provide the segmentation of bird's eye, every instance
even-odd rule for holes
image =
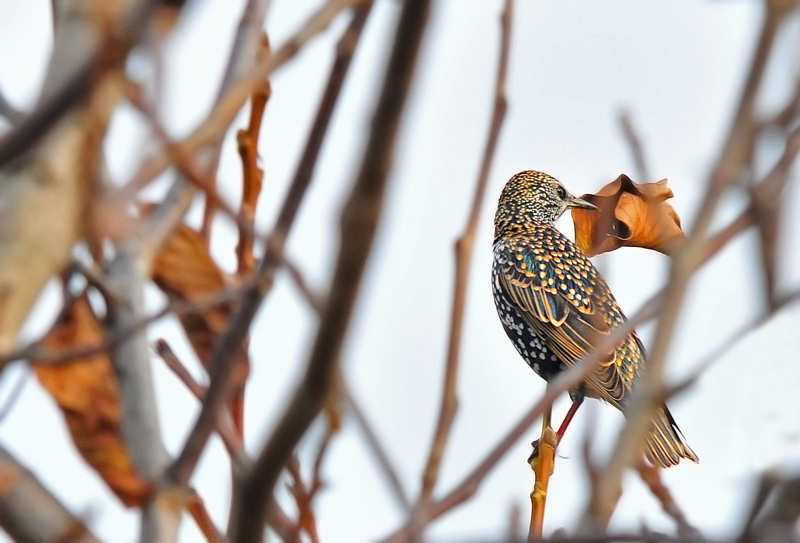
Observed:
[[[558,186],[556,190],[559,197],[563,199],[566,198],[567,194],[566,191],[563,186]]]

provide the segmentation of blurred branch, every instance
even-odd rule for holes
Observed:
[[[0,406],[0,422],[4,421],[13,409],[21,395],[31,375],[30,371],[24,369],[17,378],[17,379],[8,395]]]
[[[40,482],[31,472],[20,464],[4,447],[0,446],[0,527],[18,543],[60,542],[67,543],[98,543],[99,541],[78,518],[74,517]]]
[[[639,182],[651,180],[650,172],[645,158],[644,151],[641,139],[633,124],[630,111],[626,109],[620,112],[619,117],[620,126],[627,142],[636,168],[636,172]]]
[[[762,487],[763,493],[763,500],[760,507],[758,501],[754,503],[752,524],[749,522],[741,540],[744,543],[770,541],[796,541],[796,524],[800,515],[800,477],[794,477],[786,479],[770,481],[767,486]]]
[[[191,156],[210,145],[218,145],[239,111],[256,87],[262,83],[265,78],[297,54],[307,42],[324,30],[337,15],[347,7],[365,2],[365,0],[330,0],[311,17],[301,29],[273,54],[262,61],[253,70],[251,62],[247,64],[247,72],[235,80],[226,78],[230,83],[224,86],[226,91],[220,94],[216,105],[205,121],[186,138],[176,143],[187,155]],[[143,162],[140,168],[127,188],[123,189],[121,199],[125,202],[143,186],[171,165],[170,156],[162,149]],[[259,0],[263,4],[268,0]]]
[[[154,0],[130,0],[118,20],[95,24],[96,12],[90,17],[87,7],[90,3],[61,0],[55,8],[53,20],[56,25],[53,54],[44,83],[42,96],[34,110],[16,123],[13,129],[0,139],[0,167],[4,166],[36,144],[63,115],[86,98],[92,86],[105,72],[117,69],[124,61],[127,51],[140,41],[153,7],[158,3]],[[104,34],[99,34],[102,27]]]
[[[227,543],[227,540],[221,532],[217,529],[206,508],[203,500],[196,492],[192,492],[188,498],[186,506],[189,513],[193,518],[199,529],[209,543]]]
[[[258,141],[261,125],[267,102],[271,93],[271,88],[268,80],[264,80],[260,86],[253,92],[251,99],[251,107],[249,123],[246,130],[238,130],[237,135],[238,150],[241,158],[243,171],[243,185],[242,196],[238,215],[240,222],[250,228],[239,228],[239,242],[236,248],[237,262],[237,275],[246,276],[252,273],[255,268],[255,258],[253,252],[254,239],[252,235],[258,198],[261,192],[264,172],[258,165]],[[210,232],[210,219],[213,215],[214,206],[207,201],[204,214],[203,231],[208,240]],[[259,51],[259,57],[269,56],[269,43],[266,35],[262,35],[262,41]]]
[[[636,391],[626,412],[628,421],[625,426],[588,504],[581,523],[583,533],[592,533],[597,529],[604,530],[620,496],[622,473],[634,460],[650,424],[650,415],[659,395],[663,393],[662,375],[671,340],[690,279],[696,269],[698,258],[704,251],[705,238],[718,203],[725,190],[743,174],[751,160],[757,127],[754,117],[755,100],[780,23],[788,12],[788,3],[768,1],[766,14],[747,80],[730,132],[719,159],[710,176],[707,189],[695,224],[685,245],[675,253],[666,290],[664,305],[647,365],[637,383]]]
[[[342,398],[349,407],[355,421],[362,433],[368,446],[388,482],[393,495],[403,511],[409,511],[411,507],[411,502],[400,478],[378,436],[359,403],[354,397],[346,383],[342,380],[339,387]]]
[[[500,21],[501,29],[498,64],[495,85],[495,94],[491,122],[477,179],[470,213],[462,235],[455,243],[455,273],[454,288],[451,311],[451,323],[440,410],[436,429],[423,476],[418,504],[429,502],[436,483],[443,454],[451,431],[457,408],[456,383],[458,371],[466,294],[470,276],[472,252],[476,230],[492,164],[500,134],[500,130],[507,110],[506,87],[513,16],[513,0],[506,0]]]
[[[204,299],[189,301],[174,300],[158,311],[143,318],[126,329],[115,333],[107,333],[104,337],[103,341],[95,345],[81,346],[59,351],[54,351],[46,348],[40,339],[23,348],[0,358],[0,370],[13,361],[29,359],[36,359],[37,363],[57,364],[103,352],[108,351],[126,339],[132,334],[145,328],[154,322],[170,314],[178,316],[200,312],[206,309],[238,299],[242,292],[248,285],[247,283],[239,287],[222,290]],[[102,295],[114,297],[112,293],[105,291]]]
[[[288,273],[293,283],[300,294],[309,306],[319,316],[322,314],[324,301],[320,295],[312,290],[300,268],[283,254],[283,267]]]
[[[177,357],[167,342],[163,339],[158,339],[155,346],[156,351],[168,367],[200,402],[204,400],[207,390],[195,380],[182,362]],[[235,430],[230,414],[226,413],[219,421],[217,431],[225,446],[232,462],[242,465],[246,461],[242,440]]]
[[[0,93],[0,117],[4,117],[12,126],[18,125],[25,118],[25,114],[18,110],[8,101],[3,93]]]
[[[239,310],[233,317],[228,329],[216,343],[211,366],[211,383],[206,401],[180,456],[171,469],[171,478],[179,484],[185,484],[192,472],[210,434],[216,414],[229,395],[229,382],[233,368],[227,363],[229,355],[242,341],[258,308],[272,286],[275,273],[282,260],[284,242],[292,225],[310,177],[310,170],[307,178],[298,173],[288,193],[266,248],[266,252],[256,272],[256,284],[252,286],[242,295]],[[313,164],[327,128],[333,106],[338,96],[338,89],[334,89],[329,111],[325,114],[318,114],[299,167],[307,169],[306,159],[310,157],[309,163]],[[317,19],[333,16],[322,9],[282,50],[293,43],[297,44],[320,29],[321,22]],[[349,60],[343,65],[338,56],[333,68],[337,78],[345,76],[342,72],[349,64]],[[297,178],[306,182],[297,195],[294,190],[298,185]],[[329,81],[329,88],[333,86]]]
[[[678,524],[678,534],[683,537],[688,536],[695,538],[700,537],[700,532],[688,522],[685,515],[673,498],[672,494],[662,481],[659,469],[647,463],[642,459],[636,464],[636,468],[642,480],[647,486],[652,494],[660,503],[664,512],[672,518]]]
[[[237,543],[254,543],[261,540],[265,512],[278,477],[297,443],[320,410],[335,378],[338,361],[376,229],[388,177],[391,170],[395,143],[406,98],[411,83],[430,5],[427,0],[409,0],[403,5],[385,78],[374,116],[370,134],[355,184],[342,212],[341,223],[341,246],[329,295],[308,363],[306,374],[244,483],[242,503],[248,505],[239,510],[233,541]]]

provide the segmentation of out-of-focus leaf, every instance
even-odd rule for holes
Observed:
[[[226,278],[211,257],[201,235],[186,225],[182,225],[178,228],[154,262],[153,280],[170,298],[191,302],[207,299],[220,291],[227,286]],[[180,320],[191,343],[202,363],[207,366],[211,357],[214,340],[226,327],[233,308],[232,302],[227,302],[195,312],[181,315]]]
[[[129,507],[140,506],[152,490],[152,485],[139,477],[125,447],[121,434],[119,388],[108,353],[102,352],[75,359],[66,363],[52,364],[33,360],[34,370],[40,382],[55,400],[64,415],[69,430],[76,447],[87,463],[93,467],[124,504]],[[103,330],[85,295],[76,299],[62,314],[44,340],[44,344],[47,349],[55,352],[96,345],[103,340]]]
[[[686,238],[680,226],[680,220],[677,214],[667,201],[673,194],[665,179],[654,183],[636,184],[627,175],[623,174],[594,194],[585,194],[580,197],[598,206],[598,211],[574,208],[571,211],[575,227],[576,244],[588,255],[592,256],[617,249],[622,246],[634,246],[652,249],[667,254],[682,244]]]

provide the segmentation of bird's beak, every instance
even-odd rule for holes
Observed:
[[[578,208],[592,210],[598,210],[597,206],[583,199],[576,197],[572,196],[567,199],[567,207],[572,208]]]

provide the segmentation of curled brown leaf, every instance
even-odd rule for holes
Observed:
[[[77,449],[89,465],[93,467],[110,488],[127,507],[140,506],[152,491],[152,485],[140,478],[127,451],[121,434],[119,388],[110,358],[104,351],[93,354],[64,363],[48,364],[32,359],[34,370],[41,384],[52,396],[63,413],[68,428]],[[84,294],[66,308],[44,340],[44,345],[48,351],[55,352],[100,344],[103,338],[103,329]]]
[[[217,293],[227,286],[226,278],[212,258],[201,234],[186,225],[181,225],[176,231],[154,261],[153,281],[171,298],[189,302],[201,300]],[[187,313],[180,316],[180,320],[191,344],[203,364],[207,365],[210,359],[214,340],[226,327],[233,307],[229,301],[194,313]]]
[[[686,237],[680,226],[680,218],[667,200],[674,196],[665,179],[652,183],[637,184],[626,175],[622,174],[595,194],[585,194],[580,197],[598,206],[598,211],[573,208],[571,212],[575,227],[576,244],[589,256],[611,251],[623,246],[631,246],[647,248],[668,254],[685,241]]]

